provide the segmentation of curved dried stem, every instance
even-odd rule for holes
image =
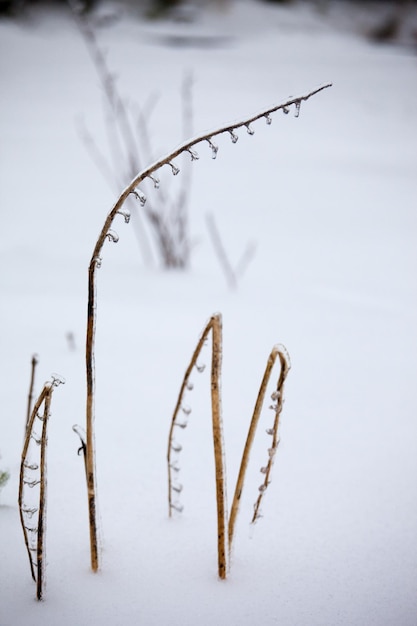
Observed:
[[[168,485],[169,515],[171,516],[173,508],[178,510],[178,505],[174,503],[173,496],[174,489],[172,472],[177,470],[172,461],[173,451],[175,452],[174,435],[175,426],[185,427],[178,419],[191,373],[195,366],[205,341],[211,330],[212,336],[211,384],[212,424],[213,432],[213,439],[215,462],[217,517],[218,555],[218,574],[221,579],[225,579],[227,574],[227,559],[228,555],[227,544],[227,510],[223,430],[222,423],[220,386],[221,380],[222,344],[222,323],[220,314],[214,314],[210,319],[203,332],[197,344],[188,367],[185,373],[171,423],[168,440],[167,462],[168,466]]]
[[[36,582],[37,592],[37,599],[41,600],[43,595],[44,561],[45,522],[46,512],[46,464],[47,430],[52,394],[55,386],[65,381],[53,378],[52,382],[46,382],[35,404],[28,422],[21,460],[18,501],[20,518],[30,565],[32,578]],[[25,488],[32,489],[39,484],[39,497],[33,507],[24,504]],[[35,460],[29,458],[31,441],[38,450]],[[36,421],[41,422],[41,435],[36,435],[34,428]],[[28,527],[28,519],[34,521]],[[31,542],[29,535],[33,537]]]
[[[207,142],[215,157],[217,153],[217,147],[212,141],[215,137],[229,132],[234,142],[237,136],[236,131],[241,128],[248,128],[251,123],[263,118],[270,124],[270,115],[279,110],[287,111],[290,106],[294,105],[298,114],[300,104],[325,89],[331,86],[330,83],[321,86],[306,94],[294,97],[281,104],[270,107],[255,115],[232,124],[226,125],[211,132],[202,134],[182,144],[166,156],[156,161],[138,174],[122,192],[107,216],[94,248],[89,267],[86,355],[87,396],[86,409],[86,463],[90,536],[91,559],[91,566],[94,572],[99,568],[96,510],[96,489],[94,435],[94,406],[95,378],[94,351],[97,300],[96,296],[96,269],[101,265],[101,252],[116,215],[121,211],[126,200],[146,178],[157,181],[154,175],[159,169],[166,165],[171,165],[172,161],[183,153],[188,152],[192,155],[192,149],[200,143]]]
[[[229,535],[229,550],[231,550],[234,535],[235,525],[249,461],[250,454],[262,409],[268,384],[277,358],[279,356],[280,364],[280,374],[277,382],[276,391],[272,394],[276,404],[274,405],[275,417],[273,427],[269,430],[272,437],[272,442],[268,452],[268,462],[264,470],[265,478],[256,503],[252,523],[257,519],[259,512],[259,508],[266,488],[270,481],[270,475],[275,454],[278,444],[278,435],[279,419],[283,404],[283,393],[285,380],[290,368],[290,362],[288,354],[285,348],[281,345],[275,345],[270,353],[255,405],[243,453],[230,514],[228,531]]]

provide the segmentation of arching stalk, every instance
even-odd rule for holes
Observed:
[[[256,503],[252,523],[257,519],[260,504],[265,490],[269,483],[270,474],[275,453],[278,443],[278,437],[279,417],[282,410],[284,384],[290,365],[288,354],[284,347],[280,345],[275,345],[271,351],[260,387],[254,409],[243,453],[230,514],[228,531],[229,541],[229,550],[231,551],[237,515],[239,510],[239,506],[245,480],[250,454],[264,401],[267,388],[277,357],[279,357],[281,367],[276,389],[273,395],[276,402],[274,424],[270,434],[272,434],[272,443],[269,449],[269,460],[265,469],[265,478],[263,486],[265,489],[261,490]]]
[[[244,128],[252,135],[254,130],[249,125],[264,117],[267,124],[271,123],[271,114],[279,110],[288,112],[289,107],[294,106],[297,118],[301,103],[314,95],[331,86],[331,82],[300,96],[292,98],[281,104],[270,107],[257,114],[238,122],[220,128],[211,132],[202,134],[182,144],[166,156],[158,160],[138,174],[123,191],[107,216],[94,248],[89,267],[88,276],[88,301],[86,351],[86,367],[87,389],[86,412],[86,468],[89,518],[91,565],[93,571],[97,571],[99,564],[99,552],[97,530],[94,422],[95,369],[94,365],[96,313],[97,304],[96,299],[96,271],[101,263],[101,253],[106,239],[117,241],[111,228],[116,215],[122,213],[123,205],[130,194],[134,194],[144,203],[144,195],[135,190],[147,177],[154,181],[155,186],[160,185],[154,173],[167,164],[176,175],[179,169],[173,164],[173,160],[187,151],[193,161],[198,158],[193,148],[198,144],[207,142],[211,149],[213,158],[217,156],[218,147],[211,141],[216,137],[228,132],[234,144],[239,136],[235,133],[239,129]]]

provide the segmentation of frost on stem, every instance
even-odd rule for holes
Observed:
[[[212,159],[216,159],[218,151],[218,146],[212,142],[211,138],[208,138],[207,141],[211,149],[212,153]]]
[[[65,382],[64,378],[58,374],[52,374],[51,381],[45,383],[41,393],[32,410],[27,426],[20,467],[19,492],[18,498],[20,518],[32,576],[36,584],[36,596],[38,600],[42,599],[45,563],[44,552],[46,525],[46,462],[47,428],[50,413],[51,400],[54,389]]]
[[[294,117],[298,118],[300,113],[301,104],[301,100],[297,100],[295,103],[295,110]]]
[[[209,133],[202,134],[186,142],[136,175],[122,192],[108,215],[95,245],[89,270],[87,319],[86,358],[87,400],[86,405],[86,433],[89,444],[86,448],[86,469],[89,507],[91,562],[93,571],[98,570],[98,544],[96,510],[96,481],[94,441],[94,407],[95,385],[94,371],[96,314],[97,306],[95,269],[101,264],[100,254],[116,214],[121,210],[128,196],[132,193],[143,203],[144,199],[136,189],[147,178],[153,181],[155,187],[159,187],[159,180],[154,174],[167,163],[172,168],[172,161],[187,151],[193,159],[195,146],[203,142],[208,142],[214,159],[217,155],[218,149],[212,139],[226,133],[230,135],[232,142],[236,142],[238,137],[235,131],[244,127],[249,128],[258,120],[264,118],[269,125],[272,113],[281,110],[288,112],[290,106],[306,100],[332,85],[326,84],[304,95],[293,98],[284,103],[263,110],[259,113],[234,124],[221,127]],[[224,519],[225,496],[223,492],[225,484],[222,462],[222,456],[217,448],[215,455],[219,470],[219,479],[216,484],[216,493],[218,508],[219,545],[223,544],[218,554],[224,553]],[[212,406],[216,406],[216,412],[212,407],[212,413],[216,421],[216,432],[220,433],[218,446],[222,446],[220,422],[219,386],[212,379]],[[206,334],[212,330],[220,336],[221,319],[219,315],[213,315],[206,330]],[[219,375],[221,347],[219,347],[217,355],[213,349],[212,362],[212,376]],[[225,577],[225,559],[219,556],[219,577]],[[172,422],[170,436],[176,423],[177,413],[180,409],[182,401],[181,397]],[[182,261],[175,253],[170,259],[170,263],[179,265]],[[197,355],[190,368],[196,367],[197,371],[202,371],[203,367],[196,364]],[[159,216],[152,213],[152,219],[157,222]],[[217,365],[213,367],[213,361],[216,357]],[[167,251],[172,253],[172,247]],[[180,223],[181,229],[185,225]]]
[[[108,240],[114,243],[117,243],[119,240],[119,236],[114,230],[110,229],[109,229],[106,236]]]
[[[146,202],[146,197],[144,193],[137,189],[135,191],[135,189],[130,192],[130,193],[134,195],[134,196],[140,203],[142,207],[145,206]],[[120,211],[121,210],[117,211],[120,212]]]
[[[174,163],[170,162],[168,164],[171,168],[172,174],[175,176],[179,174],[180,170]]]
[[[229,130],[231,140],[233,144],[237,143],[238,139],[239,139],[238,135],[234,132],[234,129],[230,129],[232,130]]]
[[[199,160],[199,156],[197,152],[193,150],[189,149],[187,149],[187,151],[190,155],[191,157],[191,161],[194,161]]]
[[[131,214],[129,210],[127,209],[122,209],[124,210],[119,210],[117,213],[123,217],[126,224],[127,224],[130,222]]]

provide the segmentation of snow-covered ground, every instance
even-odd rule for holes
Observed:
[[[37,11],[34,21],[0,21],[0,108],[1,300],[0,469],[9,469],[12,478],[0,494],[0,626],[126,624],[333,626],[337,625],[414,626],[417,622],[417,324],[417,140],[416,59],[408,48],[371,45],[355,34],[341,31],[300,3],[292,9],[247,1],[201,14],[193,24],[145,23],[128,12],[97,30],[111,67],[118,73],[120,91],[142,104],[156,90],[160,96],[151,120],[155,157],[181,142],[179,85],[186,71],[193,70],[194,129],[198,133],[247,115],[331,80],[334,85],[302,105],[300,117],[276,113],[270,126],[258,121],[253,138],[241,131],[236,145],[221,137],[216,161],[203,145],[193,166],[191,230],[195,246],[190,270],[183,273],[144,268],[132,227],[118,221],[119,244],[106,244],[98,288],[96,435],[102,565],[99,574],[90,573],[86,491],[83,464],[72,425],[85,422],[84,340],[86,323],[87,269],[93,245],[116,196],[89,158],[76,127],[79,115],[100,143],[106,145],[100,86],[79,32],[64,10]],[[168,519],[165,457],[169,425],[182,377],[203,325],[215,310],[224,315],[223,411],[230,504],[251,413],[269,351],[276,342],[285,344],[291,356],[278,452],[261,519],[253,528],[249,524],[265,458],[271,413],[265,410],[243,497],[229,579],[217,580],[215,489],[207,372],[195,378],[189,427],[181,433],[182,515]],[[45,601],[36,603],[17,508],[18,478],[32,353],[40,355],[36,389],[56,371],[67,379],[54,393],[48,445],[47,583]],[[238,260],[248,241],[256,241],[256,254],[235,292],[228,289],[208,235],[204,216],[213,212],[232,263]],[[75,349],[71,350],[66,334],[74,333]]]

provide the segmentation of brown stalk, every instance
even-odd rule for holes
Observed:
[[[94,349],[97,301],[96,292],[96,269],[101,263],[101,252],[107,238],[111,239],[111,227],[116,216],[122,209],[126,200],[147,177],[155,181],[154,173],[167,164],[173,169],[173,159],[186,152],[193,154],[192,148],[203,142],[207,142],[212,150],[214,157],[218,151],[212,140],[216,137],[225,133],[230,133],[233,142],[237,141],[235,131],[242,128],[249,130],[250,124],[264,117],[268,125],[271,120],[270,115],[279,110],[287,111],[290,106],[294,105],[298,114],[301,102],[306,101],[314,95],[331,86],[331,83],[321,86],[306,94],[292,98],[281,104],[270,107],[257,114],[236,123],[222,127],[211,132],[202,134],[182,144],[166,156],[158,160],[139,173],[122,192],[107,216],[94,248],[89,267],[88,276],[88,302],[86,348],[86,367],[87,389],[86,414],[86,462],[90,539],[91,566],[95,572],[99,566],[96,509],[96,489],[94,435],[94,405],[95,383]]]
[[[229,535],[229,550],[231,551],[233,540],[235,525],[246,475],[250,454],[264,401],[267,388],[276,359],[279,357],[281,367],[275,394],[273,394],[276,399],[275,416],[274,424],[272,430],[272,443],[270,449],[269,459],[266,469],[264,485],[262,490],[255,505],[255,510],[252,522],[257,518],[259,508],[265,489],[269,483],[269,479],[273,461],[278,442],[278,436],[279,418],[282,408],[284,383],[290,367],[289,358],[287,352],[283,346],[278,345],[273,347],[268,360],[255,405],[243,453],[230,514],[228,531]]]
[[[36,367],[38,363],[38,358],[36,354],[32,356],[31,365],[31,376],[29,390],[28,398],[27,411],[25,429],[25,433],[26,433],[28,426],[31,414],[32,409],[33,395],[34,386],[35,374]]]
[[[228,555],[227,544],[227,503],[226,494],[224,449],[220,393],[221,377],[222,349],[222,333],[221,314],[213,315],[212,340],[211,393],[213,437],[215,461],[217,515],[218,545],[218,574],[221,579],[225,579],[227,574],[227,559]]]
[[[18,500],[20,519],[29,560],[32,578],[36,582],[37,592],[37,599],[41,601],[43,594],[44,570],[44,553],[46,506],[46,464],[47,430],[52,394],[55,387],[64,381],[53,376],[52,382],[46,382],[34,406],[28,422],[21,459]],[[39,483],[39,500],[34,508],[29,510],[25,508],[24,499],[25,483],[31,488]],[[39,457],[39,464],[29,462],[29,448],[32,438],[40,448]],[[39,472],[39,481],[35,478],[32,484],[25,479],[25,470]],[[42,422],[42,430],[40,439],[35,438],[34,425],[36,418]],[[35,518],[37,525],[28,529],[25,519],[25,515],[29,515],[29,519]],[[28,532],[36,533],[36,547],[31,547]],[[43,406],[42,416],[39,414]],[[32,555],[35,554],[35,560]]]
[[[227,537],[226,527],[227,521],[227,514],[224,449],[220,392],[222,349],[222,323],[220,314],[214,314],[210,319],[203,332],[197,344],[188,367],[185,373],[171,423],[168,440],[167,462],[168,466],[168,487],[169,513],[170,517],[175,506],[173,501],[172,458],[172,452],[174,448],[174,430],[176,426],[185,426],[177,420],[179,415],[191,373],[196,364],[205,341],[211,330],[212,336],[211,389],[212,421],[215,464],[218,543],[218,574],[221,579],[225,579],[227,574],[227,558],[228,552],[226,547]]]

